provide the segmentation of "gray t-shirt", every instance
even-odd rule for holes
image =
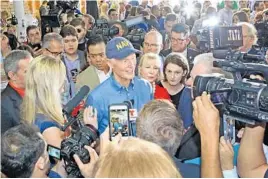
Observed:
[[[221,9],[218,13],[218,16],[220,20],[220,23],[223,23],[225,25],[232,25],[232,23],[233,11],[231,9],[224,7],[226,8]]]

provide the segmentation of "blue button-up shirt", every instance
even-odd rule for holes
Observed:
[[[98,129],[100,133],[103,133],[108,125],[108,111],[109,105],[118,103],[122,103],[125,101],[133,101],[133,108],[140,111],[143,106],[147,103],[153,99],[153,95],[152,88],[149,82],[145,80],[135,77],[131,82],[128,88],[121,85],[115,80],[112,74],[107,80],[102,83],[91,92],[88,97],[86,101],[86,106],[92,106],[97,109],[98,115]]]

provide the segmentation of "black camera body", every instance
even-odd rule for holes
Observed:
[[[268,65],[251,63],[244,63],[241,61],[236,61],[218,60],[213,62],[213,66],[222,68],[225,71],[232,72],[234,79],[228,79],[220,77],[213,75],[202,75],[195,78],[193,90],[194,97],[200,96],[204,91],[216,96],[220,94],[224,96],[224,99],[220,102],[223,104],[224,115],[236,120],[251,124],[262,121],[268,122],[268,89],[267,84],[260,81],[254,81],[247,79],[242,79],[241,73],[254,72],[262,73],[267,83],[268,79]]]
[[[90,161],[90,156],[88,152],[84,147],[85,145],[90,146],[98,137],[98,133],[94,130],[92,126],[84,126],[78,130],[69,137],[63,140],[61,144],[61,156],[65,163],[65,169],[68,175],[68,176],[75,177],[82,177],[81,173],[73,157],[74,154],[77,154],[82,162],[85,163],[89,163]]]
[[[110,27],[110,26],[107,20],[105,19],[98,19],[95,24],[92,30],[89,30],[86,35],[86,38],[88,38],[93,35],[102,35],[103,38],[105,42],[107,42],[113,38],[113,37],[119,33],[119,28],[114,26]]]

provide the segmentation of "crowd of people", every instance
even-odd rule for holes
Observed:
[[[229,79],[233,78],[231,74],[213,65],[215,59],[212,53],[202,53],[189,60],[190,49],[198,50],[199,30],[206,27],[206,22],[211,23],[211,17],[217,18],[221,26],[242,26],[243,45],[236,50],[245,53],[265,56],[263,63],[268,64],[268,51],[257,50],[258,32],[255,27],[256,23],[268,22],[268,1],[240,0],[223,0],[214,6],[210,0],[192,2],[192,14],[185,13],[185,8],[190,7],[187,1],[181,1],[173,7],[168,0],[163,0],[158,4],[150,4],[148,0],[136,1],[107,1],[98,2],[99,18],[89,14],[77,15],[72,11],[61,14],[61,31],[42,34],[41,26],[29,25],[26,30],[27,42],[13,41],[17,34],[11,30],[7,20],[8,14],[2,13],[1,26],[6,26],[1,33],[1,171],[2,177],[19,177],[23,178],[34,177],[44,178],[48,176],[52,178],[67,177],[64,160],[58,160],[52,166],[47,149],[48,145],[60,148],[63,140],[70,136],[72,129],[68,128],[64,131],[62,129],[67,119],[62,110],[75,96],[83,86],[88,86],[91,90],[76,109],[83,113],[82,123],[98,131],[99,139],[90,146],[84,146],[90,156],[90,163],[83,163],[76,153],[72,156],[84,177],[140,178],[149,177],[182,178],[208,178],[268,177],[268,148],[266,123],[258,123],[254,125],[244,124],[236,129],[241,140],[234,143],[222,136],[219,130],[222,116],[211,100],[211,95],[204,91],[202,95],[194,98],[192,90],[196,76],[218,73]],[[110,142],[109,129],[109,105],[127,102],[132,103],[129,107],[137,113],[136,120],[131,122],[132,136],[126,139],[119,134]],[[129,29],[120,21],[144,15],[151,23],[142,22],[135,27],[147,32],[139,49],[125,37]],[[118,28],[119,32],[107,42],[102,34],[87,35],[94,27],[98,19],[106,19],[110,25]],[[47,1],[44,1],[40,9],[40,15],[48,15]],[[264,81],[263,76],[259,76],[260,80]]]

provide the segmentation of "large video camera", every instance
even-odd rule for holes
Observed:
[[[96,19],[95,27],[94,25],[93,29],[88,31],[86,35],[87,39],[88,38],[93,35],[102,35],[103,38],[105,42],[107,42],[113,38],[113,37],[119,33],[119,28],[118,28],[114,26],[110,27],[110,26],[107,20],[105,19],[98,19],[97,21]]]
[[[125,36],[133,45],[137,44],[138,45],[142,44],[144,37],[146,33],[145,31],[136,27],[138,24],[146,22],[151,22],[147,20],[142,16],[138,16],[133,18],[125,20],[121,22],[120,22],[122,26],[124,26],[129,33],[126,35]],[[101,19],[97,20],[92,30],[88,31],[88,32],[86,36],[87,38],[91,36],[91,35],[95,35],[97,34],[102,35],[104,39],[106,42],[110,40],[119,33],[119,28],[115,26],[114,26],[113,22],[111,25],[106,19]]]
[[[61,149],[51,146],[48,147],[52,150],[48,150],[49,155],[59,160],[63,159],[65,163],[65,169],[69,177],[74,178],[81,178],[83,177],[73,157],[75,153],[80,159],[83,163],[90,163],[90,156],[88,151],[84,147],[85,145],[90,146],[93,142],[97,140],[99,136],[97,129],[93,126],[88,124],[84,125],[82,121],[83,113],[79,113],[75,116],[71,115],[74,108],[76,108],[78,105],[85,97],[89,92],[89,87],[83,86],[77,94],[63,109],[63,113],[66,117],[68,122],[62,127],[61,131],[71,130],[71,135],[63,140],[61,144]]]

